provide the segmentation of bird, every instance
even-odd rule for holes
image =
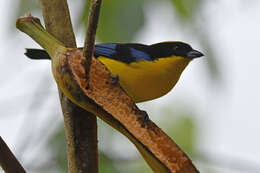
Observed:
[[[113,77],[118,77],[118,81],[123,88],[136,104],[137,103],[148,101],[158,98],[167,94],[175,86],[184,70],[193,59],[205,56],[201,52],[192,48],[189,44],[179,41],[167,41],[148,45],[137,43],[110,43],[96,44],[94,48],[94,57],[96,58],[107,67]],[[26,49],[25,55],[32,59],[50,59],[50,57],[45,50],[37,49]]]

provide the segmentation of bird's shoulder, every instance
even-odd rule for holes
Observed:
[[[151,61],[154,59],[153,58],[150,54],[151,51],[149,50],[151,49],[149,45],[147,45],[136,43],[107,43],[105,44],[99,44],[95,45],[94,56],[96,57],[100,57],[100,56],[109,58],[123,62],[128,64],[141,60]]]

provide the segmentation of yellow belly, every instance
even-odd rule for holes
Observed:
[[[119,76],[119,80],[120,84],[128,94],[136,103],[151,100],[162,96],[169,92],[175,85],[179,79],[181,74],[190,61],[190,59],[179,57],[161,58],[154,61],[140,61],[127,64],[111,59],[104,57],[97,58],[107,67],[112,74],[116,74]]]

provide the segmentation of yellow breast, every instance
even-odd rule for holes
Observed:
[[[176,57],[162,58],[152,61],[139,61],[128,64],[108,58],[104,57],[97,58],[107,67],[112,74],[116,74],[119,76],[119,80],[120,84],[128,94],[136,103],[151,100],[162,96],[169,92],[175,85],[179,79],[181,74],[190,61],[190,59],[180,57]]]

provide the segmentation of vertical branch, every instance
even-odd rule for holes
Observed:
[[[92,173],[98,173],[98,162],[97,139],[97,121],[96,116],[88,112],[77,106],[73,103],[59,90],[61,105],[63,113],[66,135],[67,149],[68,169],[69,173],[87,172]],[[68,47],[76,47],[75,37],[73,31],[70,18],[68,6],[66,0],[40,0],[44,19],[47,31],[49,32],[62,42]],[[93,35],[92,31],[90,37],[95,38],[95,31]],[[94,46],[94,42],[93,41],[92,50]]]
[[[76,42],[75,37],[72,26],[68,7],[66,0],[54,0],[56,1],[48,0],[40,0],[43,16],[46,29],[46,30],[54,36],[60,41],[64,43],[67,47],[76,48]]]
[[[94,45],[95,41],[95,37],[98,23],[98,19],[99,17],[101,4],[102,0],[91,0],[89,16],[88,17],[87,31],[86,32],[85,41],[83,51],[83,56],[86,57],[86,65],[87,73],[86,77],[88,80],[90,66],[91,64],[91,59],[93,55]]]
[[[14,155],[11,151],[7,145],[1,137],[0,135],[0,165],[6,173],[24,173],[26,172]]]

